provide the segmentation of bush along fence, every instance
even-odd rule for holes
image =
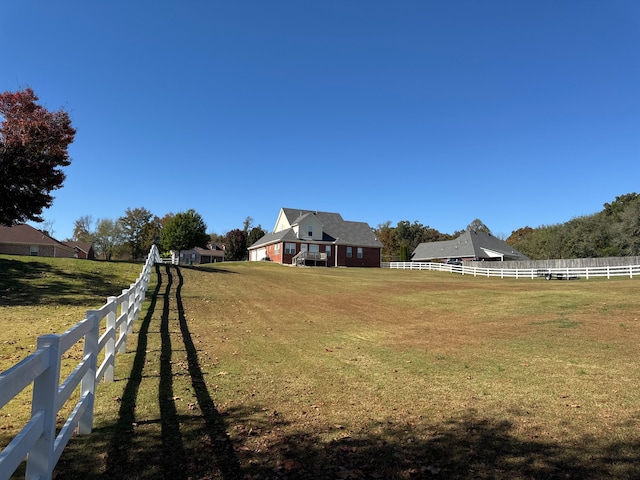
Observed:
[[[490,265],[495,263],[496,267],[480,267],[473,265],[456,265],[433,262],[387,262],[382,264],[383,268],[407,270],[425,270],[438,271],[485,277],[489,277],[531,279],[540,278],[564,280],[569,280],[582,278],[586,279],[598,277],[604,277],[609,278],[619,276],[631,278],[635,276],[640,276],[640,264],[630,265],[588,266],[558,267],[539,266],[531,268],[521,268],[511,265],[507,268],[502,267],[500,262],[485,262]]]
[[[31,417],[24,427],[0,453],[0,480],[8,480],[26,457],[26,479],[52,479],[54,468],[73,433],[88,434],[92,431],[94,401],[97,383],[101,380],[113,382],[116,353],[125,351],[127,336],[132,333],[134,322],[139,316],[154,264],[161,261],[157,248],[152,246],[141,274],[136,282],[118,296],[110,297],[100,309],[87,311],[86,318],[62,334],[43,335],[37,339],[37,350],[22,361],[0,374],[0,409],[28,386],[33,385]],[[69,376],[60,384],[61,361],[66,352],[84,339],[84,351],[81,360]],[[56,434],[56,416],[70,397],[79,387],[81,396],[60,431]],[[98,358],[103,359],[98,366]]]

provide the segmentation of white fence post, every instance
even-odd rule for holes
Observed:
[[[114,378],[115,358],[116,352],[115,347],[118,333],[116,329],[116,311],[117,305],[116,303],[117,297],[112,296],[107,298],[107,302],[109,305],[109,312],[106,317],[106,332],[108,336],[105,346],[105,358],[113,358],[113,361],[109,363],[105,371],[104,378],[104,382],[113,382]]]
[[[42,410],[44,414],[44,422],[43,433],[36,442],[28,455],[26,467],[26,479],[36,478],[51,479],[55,465],[54,454],[54,448],[56,436],[56,425],[57,405],[61,358],[60,357],[60,335],[49,334],[41,336],[37,339],[37,349],[49,348],[49,368],[41,375],[35,378],[32,397],[32,417]]]
[[[127,306],[127,330],[129,334],[133,334],[133,329],[135,306],[135,284],[131,284],[128,290],[127,299],[128,297]]]
[[[88,434],[92,432],[96,379],[97,363],[99,332],[100,328],[100,320],[95,310],[87,310],[87,319],[90,324],[90,329],[86,334],[84,340],[84,358],[88,357],[89,367],[81,382],[81,396],[87,396],[87,407],[79,419],[78,424],[78,434]]]
[[[117,342],[121,342],[119,344],[118,353],[125,353],[128,334],[128,326],[126,320],[126,316],[122,317],[126,312],[126,303],[127,296],[125,295],[126,291],[124,289],[121,295],[120,308],[119,313],[116,305],[116,309],[117,319],[119,319],[119,330],[117,338]]]
[[[128,323],[129,316],[128,312],[129,308],[129,298],[128,289],[123,289],[121,294],[123,297],[120,308],[120,315],[125,315],[124,321],[121,325],[121,328],[124,328],[127,333],[130,334],[129,327],[129,321]]]

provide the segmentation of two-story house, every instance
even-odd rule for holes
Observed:
[[[380,267],[382,243],[377,239],[375,233],[366,222],[345,221],[340,214],[287,208],[282,208],[279,214],[272,232],[264,236],[249,247],[249,260],[254,261],[268,260],[283,264],[323,266]]]

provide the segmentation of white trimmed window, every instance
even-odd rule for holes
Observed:
[[[325,250],[327,257],[331,256],[331,247],[330,245],[326,245]]]
[[[357,258],[363,258],[363,249],[362,247],[358,247],[357,250]]]
[[[347,246],[346,249],[346,257],[348,258],[352,258],[352,248],[351,246]]]
[[[312,253],[319,253],[319,245],[314,244],[310,244],[309,248],[309,252]]]
[[[274,254],[276,255],[280,254],[280,244],[278,243],[274,245]]]
[[[37,245],[31,245],[30,248],[30,255],[33,256],[38,256],[39,254],[39,246]]]
[[[285,243],[285,254],[295,254],[296,252],[296,244],[294,243]]]

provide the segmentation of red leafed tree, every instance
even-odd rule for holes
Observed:
[[[68,114],[61,110],[52,112],[37,104],[38,98],[29,87],[22,91],[0,93],[0,182],[0,225],[11,225],[29,220],[42,222],[42,210],[51,206],[54,200],[50,192],[62,186],[65,176],[61,168],[70,165],[70,160],[67,149],[74,139],[75,133]]]

